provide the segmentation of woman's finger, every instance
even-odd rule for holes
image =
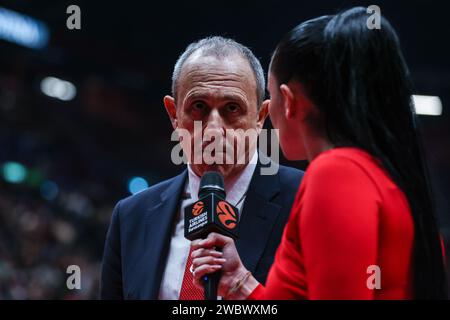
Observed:
[[[203,265],[223,265],[224,262],[225,264],[226,259],[221,258],[217,258],[210,256],[204,256],[206,257],[201,257],[193,259],[192,263],[193,269],[194,270]]]
[[[201,287],[203,286],[202,279],[206,274],[214,273],[215,272],[221,270],[222,266],[220,265],[214,265],[204,264],[194,269],[193,276],[194,280],[194,284]]]
[[[219,258],[223,256],[223,253],[219,251],[212,249],[208,249],[200,248],[196,250],[194,250],[191,254],[191,258],[193,259],[206,256],[211,256]]]
[[[199,241],[193,241],[191,244],[192,249],[195,250],[199,248],[205,248],[222,247],[229,243],[233,242],[234,240],[233,239],[223,235],[213,232],[209,234],[207,238]]]

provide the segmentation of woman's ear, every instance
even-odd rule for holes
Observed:
[[[291,82],[287,85],[284,84],[280,86],[280,89],[285,101],[285,115],[287,119],[291,119],[295,118],[299,119],[303,121],[312,115],[313,112],[315,112],[313,104],[307,95],[302,85],[298,82]]]
[[[176,130],[178,126],[177,119],[176,105],[175,104],[174,98],[168,95],[166,95],[163,100],[165,108],[168,114],[172,124],[174,130]]]
[[[290,87],[285,84],[281,84],[280,87],[281,96],[283,97],[283,103],[285,115],[286,119],[291,119],[295,116],[296,112],[294,103],[295,101],[294,94]]]

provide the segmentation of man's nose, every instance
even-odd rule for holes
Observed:
[[[207,132],[211,133],[214,131],[219,132],[223,135],[225,134],[224,129],[224,125],[223,120],[218,110],[213,109],[210,113],[206,124],[205,131],[209,131]]]

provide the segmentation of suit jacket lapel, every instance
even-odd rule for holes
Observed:
[[[185,170],[179,175],[178,175],[161,195],[161,202],[150,208],[147,213],[145,221],[145,228],[146,232],[144,240],[145,247],[141,257],[141,261],[143,268],[140,269],[143,274],[136,278],[140,281],[145,282],[137,285],[139,298],[144,299],[157,299],[170,243],[170,238],[172,234],[174,220],[179,210],[180,199],[187,176],[187,170]]]
[[[277,203],[270,202],[280,191],[278,174],[272,175],[260,175],[260,169],[262,165],[259,161],[249,186],[239,224],[239,237],[236,242],[236,246],[242,261],[248,270],[254,273],[259,260],[265,249],[268,240],[281,208]]]

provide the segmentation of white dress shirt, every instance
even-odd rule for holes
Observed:
[[[193,171],[189,164],[188,166],[188,178],[185,185],[184,192],[181,198],[181,203],[175,226],[174,232],[171,239],[169,251],[165,269],[162,279],[158,299],[163,300],[178,300],[184,275],[187,258],[190,250],[190,241],[184,237],[184,208],[198,200],[198,194],[200,179]],[[239,175],[231,181],[225,181],[226,201],[237,207],[240,213],[245,201],[246,193],[255,169],[258,157],[256,150],[251,160]]]

